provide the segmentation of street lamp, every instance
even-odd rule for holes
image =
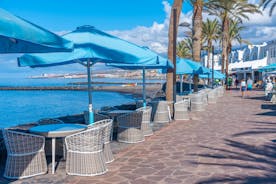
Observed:
[[[184,27],[190,27],[191,24],[187,22],[183,22],[179,24],[179,26]]]
[[[183,36],[188,37],[192,37],[192,30],[191,26],[190,28],[191,24],[187,22],[183,22],[178,25],[178,26],[187,28],[190,30],[188,31],[183,32],[186,34]],[[182,93],[183,87],[183,75],[180,75],[180,93]],[[189,91],[191,94],[191,78],[194,75],[190,76],[192,75],[189,75]]]
[[[212,46],[212,89],[214,89],[214,46]],[[209,61],[208,60],[208,62],[209,62]]]

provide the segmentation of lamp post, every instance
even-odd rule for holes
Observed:
[[[214,90],[214,46],[212,46],[212,87]],[[209,62],[209,61],[208,60],[208,62]]]
[[[173,73],[173,101],[176,102],[176,49],[177,33],[177,19],[176,21],[177,15],[177,8],[174,8],[173,11],[173,66],[174,64]]]
[[[183,22],[181,23],[177,26],[184,27],[185,27],[189,29],[190,31],[183,32],[186,34],[185,37],[190,37],[192,34],[192,28],[190,26],[191,24],[187,22]],[[183,75],[180,75],[180,92],[182,95],[183,91]],[[189,91],[191,91],[190,87],[191,89],[190,80],[189,83]]]

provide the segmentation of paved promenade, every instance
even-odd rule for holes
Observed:
[[[251,96],[245,99],[241,99],[239,91],[227,91],[224,97],[219,99],[217,104],[208,105],[206,111],[191,114],[193,120],[185,121],[176,121],[165,127],[150,137],[144,142],[129,147],[115,155],[116,160],[108,166],[109,171],[105,175],[93,177],[86,177],[66,176],[60,165],[56,175],[49,174],[24,180],[16,181],[13,183],[65,183],[84,184],[88,183],[99,184],[147,184],[180,183],[191,184],[195,183],[200,184],[229,183],[276,183],[276,105],[273,106],[264,102],[262,96],[264,92],[258,91],[252,92]],[[6,181],[0,178],[0,183]]]

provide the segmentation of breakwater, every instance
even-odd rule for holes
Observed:
[[[17,86],[0,86],[0,90],[2,91],[6,90],[21,91],[33,91],[37,90],[44,91],[50,90],[61,91],[65,90],[80,91],[87,91],[88,88],[85,86]],[[116,85],[118,86],[93,86],[90,88],[94,91],[100,91],[115,92],[122,93],[133,94],[139,96],[141,96],[142,92],[142,86],[122,86]],[[148,85],[146,86],[146,90],[147,96],[150,96],[157,91],[160,90],[162,85],[161,84],[159,85],[155,83],[154,85]]]

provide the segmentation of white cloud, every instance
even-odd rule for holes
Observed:
[[[249,20],[244,20],[244,24],[247,28],[247,30],[242,32],[242,37],[247,40],[248,40],[252,43],[261,43],[265,41],[268,41],[276,39],[276,18],[275,13],[271,16],[269,16],[269,9],[270,7],[264,10],[261,7],[260,9],[262,12],[262,14],[249,14]],[[248,2],[253,3],[258,5],[259,1],[257,0],[251,0]]]
[[[109,31],[108,32],[115,35],[119,37],[130,41],[142,46],[146,46],[155,51],[159,53],[166,53],[167,51],[169,22],[171,9],[171,5],[167,1],[163,1],[162,3],[164,7],[164,12],[166,16],[165,20],[161,23],[155,22],[152,23],[152,26],[147,27],[143,26],[138,26],[130,30],[118,31],[119,30]],[[260,43],[271,40],[276,39],[276,15],[269,16],[269,8],[263,12],[263,15],[259,14],[253,14],[249,15],[250,21],[244,20],[244,24],[247,28],[247,30],[242,32],[242,37],[248,40],[252,43]],[[185,22],[192,23],[192,11],[184,14],[182,13],[180,17],[180,22]],[[185,39],[185,34],[184,32],[189,30],[187,28],[179,27],[178,34],[178,40]],[[205,21],[207,18],[214,19],[214,16],[210,16],[206,13],[202,14]],[[250,3],[258,4],[259,0],[249,0]]]
[[[170,17],[171,10],[171,6],[167,1],[163,1],[162,3],[164,7],[164,11],[166,15],[166,16],[163,22],[159,23],[155,21],[153,21],[152,25],[149,27],[142,26],[138,26],[130,30],[119,31],[119,30],[108,31],[109,33],[129,41],[137,44],[141,46],[146,46],[155,51],[158,53],[167,53],[168,37],[168,32]],[[191,23],[192,18],[192,13],[190,12],[186,14],[181,14],[180,22],[186,22]],[[184,35],[183,32],[188,29],[186,28],[180,28],[179,31],[179,37],[183,39]]]

